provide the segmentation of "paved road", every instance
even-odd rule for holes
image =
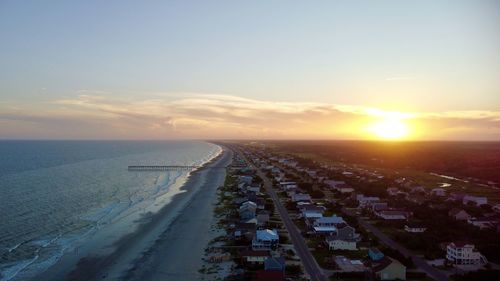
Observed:
[[[435,268],[430,265],[423,259],[393,240],[375,226],[369,223],[363,219],[358,217],[358,223],[366,229],[373,233],[381,242],[390,247],[398,251],[406,257],[410,257],[413,261],[416,266],[427,274],[435,280],[440,281],[450,281],[447,275]],[[344,213],[354,215],[344,208],[342,210]]]
[[[274,203],[290,236],[296,250],[297,254],[300,258],[304,266],[306,272],[309,276],[310,280],[317,281],[324,281],[329,280],[324,275],[322,270],[319,266],[309,250],[305,241],[301,234],[293,222],[290,218],[287,210],[283,206],[280,201],[276,193],[272,187],[272,183],[268,177],[263,173],[258,168],[254,167],[257,171],[258,176],[259,176],[263,179],[264,187],[267,192],[270,196]],[[241,155],[249,164],[251,163],[239,150],[235,149],[235,151]]]
[[[417,256],[409,250],[396,242],[389,237],[373,225],[358,217],[358,223],[366,229],[370,231],[383,242],[383,243],[392,248],[395,249],[401,253],[406,257],[411,257],[411,258],[416,266],[430,276],[435,280],[440,281],[450,281],[447,275],[435,268],[430,265],[423,259]],[[343,207],[342,212],[353,216],[357,216],[344,208]],[[287,172],[293,172],[290,169],[280,166],[281,169],[287,170]],[[305,177],[299,176],[303,179]]]

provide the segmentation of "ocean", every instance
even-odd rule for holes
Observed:
[[[127,170],[128,165],[202,165],[216,156],[221,152],[221,147],[210,143],[191,141],[0,141],[0,280],[24,280],[29,279],[51,266],[66,252],[75,251],[103,229],[115,234],[117,238],[126,234],[123,224],[129,232],[142,214],[156,212],[171,201],[173,195],[181,192],[180,188],[189,175],[189,171],[133,172]]]

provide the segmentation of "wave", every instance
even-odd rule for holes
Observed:
[[[71,233],[70,235],[57,233],[52,237],[31,241],[25,241],[17,244],[7,250],[9,253],[13,253],[23,245],[28,244],[32,247],[37,247],[31,254],[32,258],[20,260],[12,263],[0,265],[1,272],[0,277],[0,281],[6,281],[20,279],[28,279],[44,271],[59,261],[64,254],[73,250],[76,244],[84,243],[99,231],[103,227],[111,225],[127,217],[144,211],[157,203],[158,199],[171,193],[170,199],[176,193],[182,192],[180,189],[192,172],[186,171],[170,171],[156,176],[153,181],[154,187],[150,193],[140,193],[144,190],[140,190],[136,193],[130,195],[127,201],[121,200],[115,202],[111,202],[79,216],[80,220],[89,222],[83,225],[80,234]],[[185,165],[202,166],[209,162],[221,154],[223,150],[220,146],[210,143],[211,149],[199,159],[191,159]],[[174,192],[171,191],[171,187],[180,184],[179,188]],[[153,208],[157,210],[161,209],[164,205]],[[162,203],[168,204],[170,200],[164,200]]]

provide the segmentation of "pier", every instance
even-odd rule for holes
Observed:
[[[136,165],[134,166],[128,166],[128,170],[131,171],[173,171],[171,170],[177,171],[181,171],[192,170],[200,168],[202,166],[189,166],[169,165]]]

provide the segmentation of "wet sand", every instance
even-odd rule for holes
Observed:
[[[71,257],[64,258],[39,276],[33,280],[199,280],[198,268],[200,269],[205,248],[210,239],[210,227],[214,224],[213,211],[217,198],[216,189],[223,184],[225,176],[225,169],[219,168],[209,168],[226,166],[231,162],[232,152],[225,149],[223,153],[218,158],[192,174],[182,188],[185,192],[175,195],[172,202],[155,214],[144,216],[142,225],[134,232],[122,238],[109,249],[102,249],[98,255],[91,255],[84,257],[79,257],[76,267],[71,265]]]

